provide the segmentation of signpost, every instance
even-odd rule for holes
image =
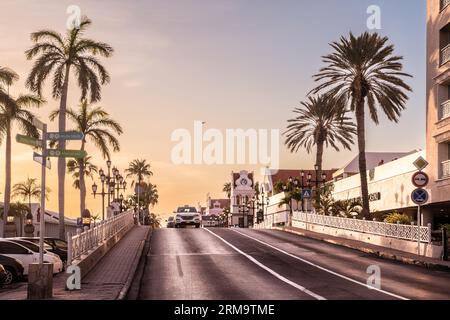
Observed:
[[[310,189],[303,189],[302,192],[302,198],[305,199],[311,199],[312,197],[312,190]]]
[[[68,158],[84,158],[87,156],[87,152],[83,150],[65,150],[53,149],[49,149],[47,153],[48,157]]]
[[[85,137],[84,136],[81,132],[51,132],[47,133],[47,139],[55,141],[56,140],[66,140],[64,141],[73,140],[81,140]]]
[[[16,137],[16,142],[34,147],[41,147],[42,145],[42,140],[37,139],[33,137],[25,136],[26,135],[17,134]]]
[[[421,206],[427,203],[429,199],[429,193],[424,189],[428,185],[429,181],[428,175],[422,171],[430,164],[422,157],[420,157],[414,161],[413,164],[419,171],[415,173],[412,177],[412,183],[416,188],[411,194],[411,198],[414,203],[418,205],[417,218],[417,228],[418,254],[420,257],[420,245],[421,239],[420,235],[421,219]]]
[[[35,152],[33,154],[33,160],[38,163],[42,165],[43,163],[43,159],[42,155],[39,154]],[[46,167],[49,169],[51,169],[51,164],[50,159],[47,159],[46,163]]]

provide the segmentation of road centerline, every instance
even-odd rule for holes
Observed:
[[[245,257],[252,262],[272,275],[285,283],[314,298],[318,300],[328,300],[322,296],[317,294],[298,284],[286,278],[280,274],[263,264],[251,256],[241,250],[218,235],[208,229],[202,229],[208,232],[217,238],[237,252]]]
[[[369,290],[374,290],[390,296],[402,300],[410,300],[410,299],[390,292],[385,290],[374,287],[370,287],[366,284],[360,282],[356,280],[326,268],[318,265],[305,259],[285,251],[268,243],[243,233],[234,229],[230,229],[233,231],[243,236],[253,240],[257,242],[273,249],[279,252],[298,260],[309,265],[336,276],[351,282],[365,287]]]

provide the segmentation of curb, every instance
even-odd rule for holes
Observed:
[[[151,231],[151,228],[149,227],[146,233],[144,238],[141,242],[139,246],[135,257],[134,258],[133,262],[133,266],[128,275],[126,282],[117,296],[115,300],[124,300],[126,297],[131,286],[136,272],[139,264],[139,260],[141,259],[146,241]]]
[[[365,253],[374,255],[384,259],[392,260],[400,262],[406,264],[410,265],[414,265],[431,269],[443,271],[450,271],[450,266],[445,265],[437,263],[424,261],[405,257],[390,253],[383,252],[378,250],[372,249],[365,247],[352,245],[342,242],[330,239],[325,238],[320,236],[314,236],[300,231],[287,229],[279,227],[273,227],[272,229],[286,232],[325,242],[328,243],[348,248],[360,251]]]

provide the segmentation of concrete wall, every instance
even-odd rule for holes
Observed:
[[[401,251],[417,254],[418,250],[418,245],[417,241],[411,241],[386,237],[341,229],[309,223],[302,222],[294,220],[293,222],[293,226],[299,228],[311,231],[348,239],[355,240]],[[440,259],[442,252],[442,247],[426,243],[420,243],[420,249],[421,255],[433,258]]]

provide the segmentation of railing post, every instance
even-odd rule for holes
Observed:
[[[68,232],[67,235],[67,243],[68,247],[67,254],[67,266],[70,266],[72,262],[73,252],[73,247],[72,236],[71,232]]]
[[[432,241],[432,230],[431,223],[429,223],[427,224],[428,230],[428,243],[431,243]]]

